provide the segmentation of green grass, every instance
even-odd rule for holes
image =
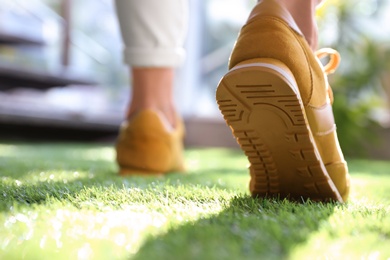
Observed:
[[[0,147],[0,259],[230,259],[390,259],[390,162],[355,160],[349,160],[353,186],[350,202],[346,204],[296,203],[286,201],[251,199],[247,189],[249,179],[246,167],[247,162],[241,152],[221,149],[195,149],[186,151],[188,174],[171,174],[165,177],[135,177],[121,178],[117,176],[113,149],[107,145],[77,144],[24,144],[2,143]]]

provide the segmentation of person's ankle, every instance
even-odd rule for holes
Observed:
[[[318,0],[307,0],[303,1],[295,0],[278,0],[279,5],[280,4],[290,13],[306,40],[313,51],[317,50],[318,46],[318,30],[315,15],[315,11],[318,4],[322,2]]]
[[[147,105],[143,106],[137,106],[139,107],[130,106],[126,114],[126,119],[128,120],[132,118],[134,116],[141,111],[146,110],[152,110],[157,112],[160,114],[161,118],[169,127],[174,129],[176,126],[177,122],[177,114],[176,110],[173,106],[169,105],[165,106]]]

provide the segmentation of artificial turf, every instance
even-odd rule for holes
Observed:
[[[249,177],[246,168],[247,161],[240,151],[221,149],[190,149],[186,151],[187,174],[170,174],[163,177],[117,177],[113,150],[110,145],[92,144],[68,144],[40,143],[30,144],[2,142],[0,146],[0,259],[216,259],[390,259],[390,162],[352,159],[348,160],[352,179],[352,190],[349,202],[345,204],[304,202],[300,203],[271,199],[252,199],[247,190]]]

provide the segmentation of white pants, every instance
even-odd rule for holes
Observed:
[[[188,4],[187,0],[116,0],[116,8],[124,45],[124,62],[133,67],[177,67],[183,62],[185,55],[185,51],[183,46],[187,31],[188,21]]]

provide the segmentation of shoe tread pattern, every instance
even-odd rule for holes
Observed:
[[[340,200],[338,193],[329,177],[317,151],[305,118],[303,105],[299,97],[282,76],[261,68],[252,68],[248,67],[229,72],[221,81],[217,90],[217,100],[220,110],[245,154],[250,162],[251,185],[251,191],[254,196],[279,196],[283,198],[300,199],[307,199],[323,201],[330,200]]]

